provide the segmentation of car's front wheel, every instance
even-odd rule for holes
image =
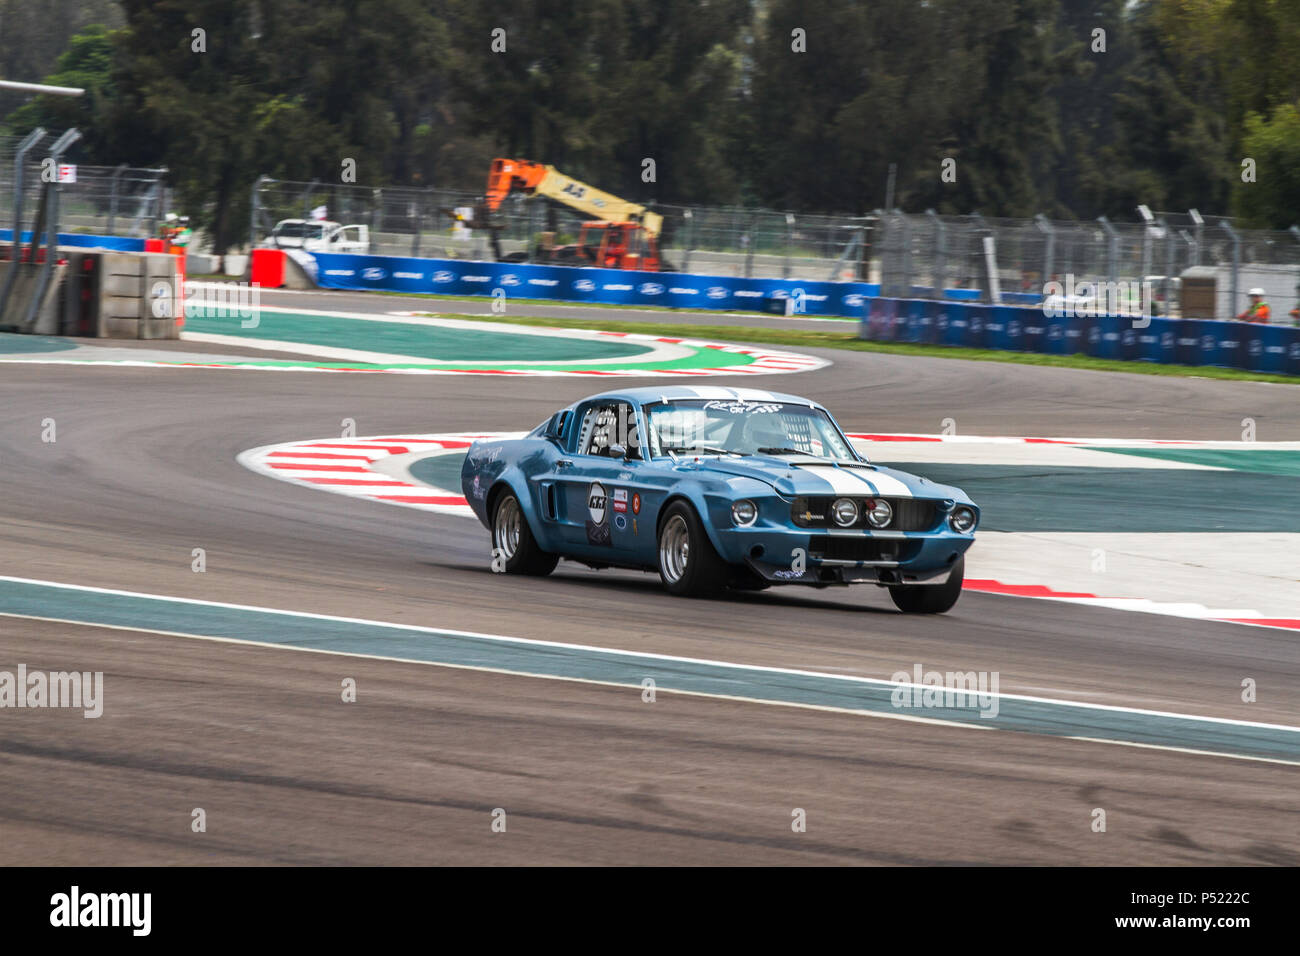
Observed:
[[[726,584],[727,566],[714,549],[694,509],[684,501],[676,501],[666,509],[660,522],[658,538],[658,567],[662,582],[670,593],[679,596],[704,596],[718,592]]]
[[[941,585],[907,585],[893,586],[889,588],[891,598],[898,609],[906,613],[936,614],[946,612],[954,606],[960,596],[964,577],[964,556],[958,558],[953,567],[947,582]]]
[[[559,557],[544,551],[538,546],[518,500],[511,490],[499,494],[493,512],[492,535],[492,569],[506,573],[542,576],[549,574],[557,565]]]

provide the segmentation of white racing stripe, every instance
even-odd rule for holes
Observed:
[[[861,469],[844,469],[829,465],[799,465],[794,466],[802,471],[810,473],[826,481],[836,494],[856,495],[869,494],[889,497],[911,498],[915,496],[902,481],[875,471],[865,472]]]
[[[770,392],[762,390],[745,388],[735,388],[731,390],[737,399],[745,401],[753,401],[766,402],[775,401],[774,395]]]
[[[696,386],[689,389],[695,398],[710,400],[727,400],[736,398],[735,390],[717,386]]]

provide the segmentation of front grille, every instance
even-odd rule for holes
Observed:
[[[887,499],[894,510],[894,517],[889,527],[893,530],[908,531],[926,531],[932,529],[937,522],[938,518],[936,503],[932,500],[920,499]]]
[[[919,553],[923,542],[898,539],[869,538],[846,535],[815,535],[810,538],[809,555],[812,559],[874,562],[885,561],[909,561]]]
[[[885,497],[893,510],[893,517],[886,529],[896,531],[931,531],[937,526],[942,514],[936,501],[927,499],[897,498]],[[830,517],[831,504],[840,496],[811,496],[796,498],[792,505],[792,520],[798,527],[815,528],[839,528]],[[874,500],[869,497],[849,496],[857,501],[860,510],[859,521],[849,528],[870,528],[866,520],[867,502]]]

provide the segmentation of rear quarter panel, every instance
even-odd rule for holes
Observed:
[[[526,438],[503,441],[474,443],[467,453],[462,468],[462,491],[469,505],[484,527],[490,527],[488,501],[491,490],[503,481],[513,489],[533,529],[539,529],[534,478],[553,469],[555,460],[560,457],[559,450],[548,440]]]

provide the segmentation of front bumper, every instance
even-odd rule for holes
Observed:
[[[945,584],[955,563],[974,542],[974,534],[963,535],[947,530],[923,533],[850,531],[809,533],[801,530],[778,530],[760,527],[751,529],[732,528],[718,531],[724,559],[733,564],[744,565],[768,583],[824,586],[859,583],[896,584]]]

